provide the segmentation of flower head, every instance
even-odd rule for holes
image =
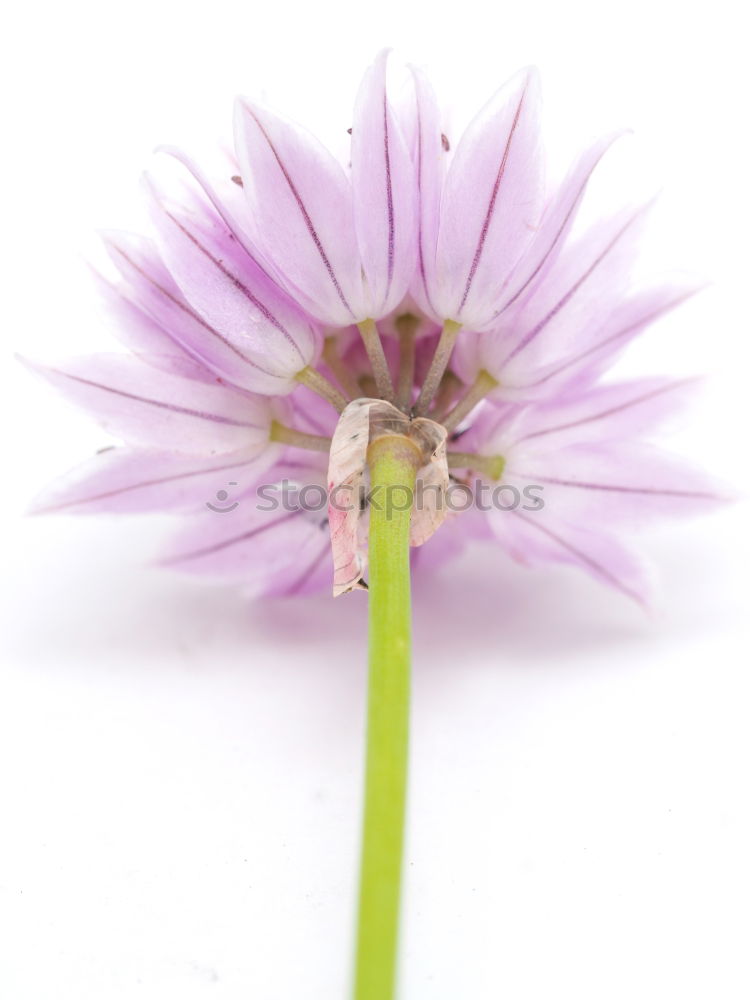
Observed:
[[[164,561],[182,569],[238,580],[255,593],[293,594],[331,585],[345,591],[367,579],[367,550],[367,444],[397,427],[420,453],[411,543],[429,544],[436,558],[448,558],[469,539],[494,540],[521,563],[568,562],[641,601],[648,579],[626,538],[643,519],[708,508],[721,500],[720,491],[697,472],[643,442],[691,386],[658,378],[610,384],[599,381],[606,368],[637,334],[696,291],[692,285],[671,283],[632,288],[631,272],[648,206],[614,212],[579,235],[573,227],[589,178],[616,137],[607,136],[584,151],[557,189],[545,192],[539,121],[539,81],[534,69],[520,72],[487,103],[452,148],[441,131],[441,113],[426,77],[412,70],[408,100],[395,103],[387,85],[388,56],[383,52],[366,72],[355,101],[349,159],[342,163],[305,129],[250,100],[237,101],[234,162],[223,177],[209,180],[191,158],[171,150],[186,169],[184,185],[166,191],[150,177],[143,184],[154,230],[150,239],[110,231],[102,236],[119,278],[99,279],[129,352],[36,367],[74,402],[88,409],[124,444],[105,451],[50,488],[34,505],[40,511],[136,513],[173,510],[184,522]]]

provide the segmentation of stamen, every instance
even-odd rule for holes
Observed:
[[[400,316],[394,322],[399,335],[399,372],[396,393],[396,405],[404,410],[410,406],[415,368],[415,351],[416,333],[420,324],[420,319],[412,314],[408,313]]]
[[[295,379],[331,403],[340,414],[348,404],[346,399],[325,376],[310,366],[306,367],[296,374]]]
[[[274,442],[286,444],[312,451],[328,453],[330,449],[331,439],[325,436],[309,434],[289,427],[276,421],[271,421],[270,440]]]
[[[339,350],[341,340],[335,335],[329,335],[324,340],[322,357],[334,375],[340,386],[352,400],[359,395],[359,388],[349,369],[344,363]]]
[[[499,385],[498,381],[485,370],[481,370],[463,398],[459,401],[451,412],[441,421],[443,425],[449,432],[455,429],[458,425],[486,395]]]
[[[442,377],[448,365],[457,336],[461,328],[461,324],[451,320],[446,320],[432,361],[414,408],[415,415],[424,416],[427,412],[434,397]]]
[[[366,373],[358,377],[358,383],[360,391],[357,395],[362,395],[368,398],[376,398],[378,391],[375,380],[372,374]]]
[[[447,451],[448,469],[456,468],[461,469],[472,469],[482,473],[492,480],[497,481],[501,478],[505,465],[505,458],[499,455],[493,456],[480,455],[475,453],[455,452]]]
[[[357,324],[372,367],[379,395],[388,401],[393,403],[394,395],[394,389],[390,373],[380,337],[376,324],[372,319],[366,319]]]
[[[449,368],[444,373],[434,399],[430,418],[440,424],[451,408],[456,398],[462,390],[466,388],[465,384],[453,370]]]

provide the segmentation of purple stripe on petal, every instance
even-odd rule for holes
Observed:
[[[415,111],[416,115],[415,130],[415,168],[418,209],[417,269],[420,281],[421,291],[428,312],[440,322],[431,294],[432,274],[428,278],[426,262],[426,246],[430,247],[433,260],[435,255],[439,212],[440,189],[442,185],[440,129],[437,119],[437,109],[434,95],[422,75],[412,67],[415,90]],[[427,138],[432,152],[433,159],[430,163],[425,149]]]
[[[165,565],[172,565],[214,554],[242,542],[263,534],[271,529],[289,521],[303,512],[301,508],[278,518],[274,519],[265,524],[261,525],[243,533],[199,549],[165,559]]]
[[[695,491],[671,489],[664,489],[653,487],[638,487],[619,484],[605,484],[582,481],[569,480],[516,471],[516,475],[534,482],[539,482],[579,489],[638,495],[687,499],[702,499],[720,502],[724,499],[721,495],[708,491]]]
[[[596,574],[600,575],[618,590],[635,601],[640,605],[646,607],[645,603],[640,595],[629,588],[620,580],[604,565],[573,545],[561,536],[546,526],[542,525],[539,521],[525,516],[516,511],[508,511],[531,527],[542,533],[565,551],[572,555]]]
[[[72,507],[76,507],[89,503],[93,503],[118,496],[141,489],[174,482],[199,476],[245,467],[253,463],[251,458],[245,460],[207,468],[204,463],[200,468],[186,472],[144,480],[94,494],[44,506],[34,507],[32,512],[36,514],[56,513]]]
[[[539,231],[528,252],[518,266],[522,277],[521,284],[496,315],[499,316],[512,306],[535,281],[546,266],[551,262],[556,251],[561,247],[582,200],[592,174],[604,155],[621,132],[600,140],[590,149],[585,152],[561,186],[555,199],[542,219]],[[527,273],[529,259],[533,264],[531,271]],[[537,252],[541,245],[542,253]]]
[[[191,308],[189,304],[164,287],[119,246],[109,243],[112,252],[120,255],[132,269],[142,276],[151,286],[191,319],[200,325],[212,336],[219,340],[222,344],[245,362],[266,374],[273,377],[279,377],[267,371],[211,325],[198,313]],[[205,363],[205,359],[197,354],[191,347],[180,340],[179,344],[194,357]],[[165,328],[165,332],[174,338],[174,334]]]
[[[49,371],[64,378],[120,397],[147,404],[158,408],[212,422],[234,426],[251,428],[257,430],[264,430],[260,426],[247,422],[220,415],[178,406],[167,402],[148,398],[119,389],[57,369],[49,367]]]
[[[320,548],[316,551],[312,560],[304,569],[298,578],[290,585],[283,591],[289,596],[298,594],[310,579],[318,568],[321,562],[328,553],[330,546],[326,536]]]
[[[223,263],[218,259],[191,233],[171,214],[165,208],[165,214],[180,230],[236,287],[253,305],[273,327],[280,332],[294,349],[304,366],[306,362],[295,340],[263,302],[255,296],[251,290],[225,267]]]
[[[431,312],[436,313],[435,307],[431,300],[425,265],[425,255],[424,248],[425,238],[423,218],[420,210],[420,227],[418,245],[418,269],[425,298]],[[423,144],[421,114],[421,110],[418,103],[417,108],[417,181],[418,193],[421,203],[423,196]]]
[[[387,99],[384,94],[383,101],[384,151],[386,182],[388,222],[387,275],[386,298],[390,292],[393,277],[395,248],[395,227],[394,210],[390,155]]]
[[[641,215],[642,209],[630,217],[624,225],[580,277],[539,323],[526,333],[506,357],[505,362],[507,364],[535,339],[545,328],[549,323],[567,304],[584,283],[590,277]]]
[[[595,355],[606,347],[615,344],[641,328],[651,324],[668,312],[682,304],[695,294],[697,289],[693,288],[681,295],[650,311],[636,321],[629,324],[560,365],[533,382],[519,387],[523,389],[534,388],[552,379],[590,357]]]
[[[674,390],[689,383],[691,379],[686,379],[657,388],[619,405],[610,407],[597,413],[572,421],[551,427],[544,428],[531,432],[516,440],[515,445],[527,440],[591,423],[623,411],[666,393]]]
[[[490,200],[484,220],[478,243],[476,248],[459,307],[459,312],[465,305],[480,262],[493,216],[498,195],[506,167],[511,147],[522,109],[527,88],[524,88],[517,107],[491,194]]]
[[[251,108],[245,104],[244,110],[251,116],[267,143],[278,165],[304,219],[305,225],[341,302],[355,320],[356,317],[344,294],[329,258],[326,252],[302,198],[291,177],[283,161],[262,124]]]

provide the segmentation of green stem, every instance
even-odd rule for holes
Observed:
[[[416,471],[422,460],[416,447],[404,436],[386,436],[375,440],[368,449],[372,494],[369,535],[369,622],[370,636],[366,774],[357,949],[354,1000],[394,1000],[407,775],[411,641],[409,531]]]

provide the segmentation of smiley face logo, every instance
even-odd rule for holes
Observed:
[[[240,505],[236,500],[227,506],[219,506],[207,501],[206,506],[212,511],[222,513],[230,512]],[[221,504],[225,504],[229,497],[228,491],[221,489],[216,494],[216,498]],[[228,486],[234,486],[238,485],[237,482],[229,482]]]

